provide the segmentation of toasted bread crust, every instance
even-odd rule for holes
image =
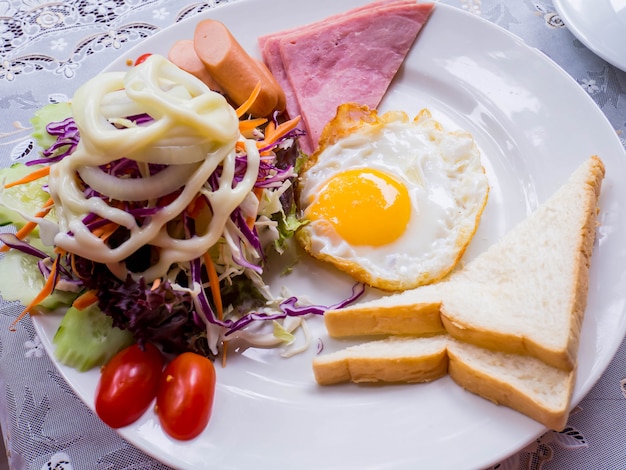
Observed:
[[[314,359],[314,373],[316,381],[321,385],[328,385],[350,381],[356,383],[374,383],[378,382],[393,383],[421,383],[433,381],[446,375],[448,370],[448,361],[446,351],[444,350],[434,354],[426,356],[397,358],[391,357],[370,358],[366,357],[347,358],[336,361],[328,361],[321,359]]]
[[[414,338],[402,337],[391,337],[387,339],[355,346],[332,353],[316,357],[313,361],[313,369],[316,380],[320,385],[329,385],[342,382],[369,383],[379,382],[394,383],[415,383],[430,382],[446,375],[448,366],[448,361],[446,349],[448,337],[438,336],[430,338],[421,338],[416,342]]]
[[[532,357],[490,351],[456,341],[447,335],[440,335],[435,337],[394,337],[365,343],[332,353],[316,357],[313,361],[313,372],[319,385],[329,385],[348,382],[361,383],[420,383],[434,381],[448,374],[460,386],[468,391],[500,405],[504,405],[524,414],[551,429],[561,431],[567,423],[574,384],[575,371],[568,372],[553,368]]]
[[[573,203],[562,195],[528,226],[515,236],[528,236],[547,219],[557,228],[544,238],[532,238],[527,251],[514,249],[517,239],[508,239],[495,251],[470,268],[471,263],[453,274],[444,282],[423,287],[377,301],[368,302],[331,313],[328,318],[329,331],[339,336],[375,334],[423,334],[429,326],[438,329],[437,315],[449,337],[445,352],[449,373],[455,382],[469,391],[497,403],[514,409],[554,430],[562,430],[567,422],[576,373],[578,347],[589,287],[589,271],[596,230],[599,197],[605,169],[601,160],[594,156],[587,160],[571,178],[574,183],[564,195],[573,197]],[[426,364],[417,348],[393,352],[383,351],[379,359],[354,353],[347,358],[339,354],[329,358],[319,357],[314,361],[318,382],[401,379],[408,376],[411,368],[425,374],[420,367]],[[547,256],[554,264],[545,282],[556,281],[555,287],[533,292],[541,283],[528,283],[521,287],[517,284],[530,274],[526,269],[533,267],[539,275],[547,268],[540,250],[554,250],[565,239],[567,263],[561,264],[558,253]],[[515,319],[530,323],[531,329],[515,329],[507,322],[494,326],[488,322],[497,320],[492,313],[505,315],[518,302]],[[550,323],[557,340],[553,345],[549,336],[532,338],[533,328],[542,328]],[[484,306],[489,306],[489,316],[476,323],[472,312],[479,313]],[[527,257],[541,258],[542,262],[525,264]],[[559,308],[543,312],[550,301]],[[540,302],[523,302],[530,296],[535,296]],[[528,305],[539,306],[540,311],[527,310]],[[574,229],[564,225],[564,221],[573,222]],[[468,297],[476,301],[467,307]],[[549,216],[558,212],[560,218]]]
[[[491,375],[473,367],[449,348],[448,353],[449,362],[448,373],[457,384],[468,391],[491,401],[498,405],[506,406],[515,410],[556,431],[562,431],[566,426],[569,415],[569,409],[575,378],[575,371],[569,372],[564,379],[566,381],[563,385],[568,391],[567,399],[562,401],[558,408],[550,408],[539,402],[512,384],[500,377]]]
[[[360,309],[332,310],[325,313],[324,318],[326,327],[330,336],[337,337],[384,334],[415,335],[425,335],[440,334],[445,332],[440,315],[440,302],[433,302],[399,306],[379,307],[372,307]]]

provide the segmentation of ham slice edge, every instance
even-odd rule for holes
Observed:
[[[287,105],[286,109],[287,115],[292,118],[302,114],[293,88],[286,73],[282,60],[280,48],[280,41],[284,38],[293,38],[319,28],[326,28],[331,27],[333,23],[364,11],[374,10],[392,4],[413,4],[416,0],[379,0],[359,7],[330,16],[322,20],[302,26],[297,26],[293,28],[261,36],[257,39],[264,61],[285,93]],[[300,143],[304,152],[311,153],[314,147],[309,133],[305,132],[304,136],[300,137]],[[304,121],[301,120],[298,128],[306,131]]]
[[[352,101],[367,105],[373,108],[377,107],[420,31],[433,9],[433,3],[418,4],[413,0],[380,0],[308,25],[260,37],[258,41],[266,63],[282,87],[287,97],[287,112],[291,118],[300,114],[303,121],[301,126],[308,130],[307,139],[301,139],[302,150],[310,154],[315,148],[323,127],[335,114],[337,105]]]

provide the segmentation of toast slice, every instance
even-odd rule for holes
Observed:
[[[313,362],[313,368],[316,380],[321,386],[350,381],[357,383],[370,382],[397,382],[416,383],[432,381],[446,375],[448,366],[446,350],[447,344],[447,337],[442,335],[431,337],[425,337],[417,339],[410,337],[391,337],[381,340],[368,342],[354,346],[332,353],[316,357]]]
[[[587,299],[589,266],[595,236],[597,205],[605,169],[601,160],[594,155],[578,167],[566,183],[547,201],[493,246],[442,282],[326,313],[325,322],[330,336],[378,334],[431,334],[441,327],[455,338],[486,348],[511,353],[533,356],[554,367],[569,371],[574,370],[580,334]],[[439,318],[432,312],[438,307],[440,311]]]
[[[592,157],[583,163],[554,195],[492,247],[450,277],[453,288],[447,288],[441,310],[441,318],[446,331],[455,338],[487,348],[513,353],[531,355],[555,367],[568,371],[575,367],[580,333],[587,300],[589,269],[596,230],[598,200],[605,169],[600,158]]]
[[[448,373],[457,384],[469,391],[493,402],[513,409],[556,431],[562,431],[567,423],[575,381],[575,371],[566,371],[550,366],[535,358],[489,350],[458,341],[450,341],[447,350],[449,362]]]
[[[551,429],[559,431],[565,427],[568,418],[575,379],[575,371],[565,371],[549,366],[536,358],[484,349],[470,344],[457,341],[446,335],[432,337],[393,337],[369,342],[317,357],[313,361],[313,369],[317,383],[327,385],[350,381],[358,383],[365,382],[429,382],[448,374],[460,386],[473,393],[500,405],[506,406],[526,415]]]
[[[336,338],[366,335],[415,335],[419,336],[445,333],[440,313],[442,297],[442,290],[439,284],[432,284],[400,294],[395,294],[359,304],[350,305],[341,309],[327,311],[324,315],[325,326],[329,335]]]

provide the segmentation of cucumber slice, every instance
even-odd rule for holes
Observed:
[[[36,111],[30,121],[33,127],[32,136],[43,150],[56,143],[57,137],[49,134],[46,129],[47,124],[54,122],[58,122],[62,121],[66,118],[71,116],[71,105],[65,101],[60,103],[52,103],[45,106]]]
[[[83,310],[79,310],[73,307],[69,308],[64,316],[52,342],[56,347],[54,354],[59,361],[82,372],[97,366],[101,366],[105,364],[118,352],[134,342],[132,334],[128,331],[112,326],[112,319],[100,311],[96,304]]]
[[[38,260],[36,257],[25,254],[16,250],[8,250],[0,260],[0,291],[4,300],[11,301],[18,301],[24,305],[29,305],[42,289],[44,285],[45,281],[39,270],[37,264]],[[56,289],[53,293],[36,306],[48,310],[69,306],[78,295],[72,292],[63,291]]]
[[[50,198],[49,194],[42,190],[42,186],[47,180],[47,176],[31,182],[4,189],[0,195],[0,226],[12,224],[19,228],[23,226],[26,222],[18,211],[32,216],[40,211],[45,202]],[[27,166],[20,163],[16,163],[7,168],[0,169],[0,182],[4,184],[19,180],[36,169],[44,165],[39,165]],[[54,221],[54,207],[50,212],[47,217]],[[33,233],[37,233],[37,227]]]

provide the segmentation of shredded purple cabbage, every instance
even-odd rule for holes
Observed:
[[[62,121],[49,123],[45,128],[50,135],[58,137],[56,141],[51,147],[44,149],[42,153],[45,158],[33,160],[26,162],[26,165],[32,165],[46,163],[53,163],[58,161],[73,153],[77,146],[80,139],[80,134],[75,122],[71,116]]]
[[[283,319],[289,316],[322,315],[327,311],[342,308],[354,302],[364,294],[365,290],[365,284],[358,283],[353,286],[351,295],[347,298],[331,306],[311,305],[300,306],[296,305],[298,301],[297,297],[291,297],[283,301],[279,306],[280,312],[273,314],[251,313],[230,324],[225,326],[228,330],[225,335],[227,336],[243,328],[254,321],[262,321]]]
[[[357,300],[365,290],[362,284],[354,285],[351,296],[336,304],[328,307],[319,305],[298,305],[297,297],[291,297],[280,303],[275,313],[263,313],[260,309],[267,302],[250,279],[242,275],[221,284],[220,291],[224,305],[233,305],[232,318],[217,319],[210,289],[202,288],[195,298],[188,290],[173,287],[171,282],[165,281],[155,287],[148,285],[143,278],[137,279],[130,275],[123,281],[115,277],[105,265],[77,256],[72,257],[72,270],[69,266],[70,256],[58,258],[57,276],[65,281],[80,284],[82,288],[98,290],[98,307],[113,319],[113,324],[132,333],[139,344],[150,342],[157,344],[167,353],[179,353],[189,350],[211,356],[206,334],[207,323],[223,328],[227,336],[245,328],[253,322],[283,319],[289,316],[322,315],[329,309],[341,308]],[[50,123],[46,128],[49,134],[57,138],[55,143],[43,152],[44,158],[32,161],[27,164],[54,163],[74,152],[80,139],[79,131],[72,117],[62,121]],[[255,188],[278,188],[296,176],[292,162],[279,164],[275,157],[262,157]],[[264,261],[265,255],[255,227],[249,227],[240,209],[236,209],[230,216],[240,231],[240,246],[248,245],[255,249]],[[11,247],[37,257],[42,275],[50,275],[50,259],[47,254],[18,239],[13,234],[0,234],[0,240]],[[191,288],[195,285],[206,286],[208,279],[200,258],[190,261],[188,272],[182,271],[175,283]],[[136,161],[122,157],[100,168],[107,173],[117,177],[138,178],[142,176]],[[124,209],[141,223],[142,219],[152,217],[161,207],[145,207],[144,203],[124,202]],[[247,154],[236,156],[234,186],[243,180],[248,165]],[[103,226],[111,221],[90,213],[81,220],[91,231]],[[295,128],[276,142],[259,150],[264,152],[281,146],[286,140],[298,138],[304,132]],[[181,218],[186,237],[195,237],[195,222],[185,211]],[[215,191],[219,188],[222,169],[220,165],[209,178],[207,185]],[[263,267],[243,258],[234,260],[242,266],[260,273]],[[127,117],[136,125],[146,124],[154,120],[148,114]],[[133,254],[134,261],[144,258],[149,260],[151,247]],[[152,176],[163,170],[167,165],[149,164],[149,171]],[[105,197],[85,185],[86,197]],[[123,242],[124,230],[120,230],[117,240]]]
[[[324,348],[324,344],[321,338],[318,338],[316,353],[317,355],[321,354]]]
[[[114,176],[119,177],[141,178],[143,175],[136,161],[126,158],[121,158],[100,167],[102,170]],[[149,175],[153,176],[168,167],[168,165],[162,164],[148,163],[148,169]]]
[[[91,231],[104,226],[112,222],[108,219],[102,218],[93,213],[90,213],[82,219],[83,224]],[[139,219],[152,216],[159,212],[163,208],[159,207],[144,207],[130,208],[130,207],[125,211],[128,213]]]
[[[141,114],[130,116],[126,118],[137,125],[140,125],[148,123],[154,121],[154,120],[151,116],[146,113],[141,113]]]
[[[9,247],[40,259],[48,258],[48,254],[34,247],[25,241],[19,239],[15,234],[11,233],[0,233],[0,241]]]
[[[250,229],[244,218],[240,209],[236,208],[231,215],[231,218],[238,228],[241,231],[245,238],[250,244],[259,254],[259,255],[263,256],[263,250],[256,228],[254,227]]]

